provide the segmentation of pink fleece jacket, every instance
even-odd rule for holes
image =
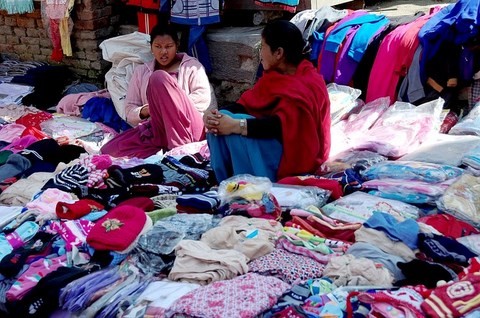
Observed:
[[[202,113],[209,107],[212,102],[212,96],[210,84],[203,65],[195,58],[183,53],[176,54],[181,60],[177,81],[180,87],[184,90],[195,106],[198,111]],[[126,118],[127,122],[136,127],[142,120],[139,115],[141,109],[145,104],[149,104],[146,93],[149,79],[154,70],[155,60],[137,67],[136,68],[129,83],[126,97],[125,110]]]

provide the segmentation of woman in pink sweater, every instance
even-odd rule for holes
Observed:
[[[151,38],[151,48],[154,60],[136,68],[129,83],[126,98],[126,119],[134,128],[126,131],[117,136],[102,147],[100,152],[116,157],[126,156],[131,157],[146,158],[162,150],[168,150],[181,145],[201,140],[205,137],[202,117],[204,112],[212,102],[213,95],[209,81],[204,68],[198,60],[184,53],[177,53],[179,42],[177,33],[171,25],[159,24],[153,28],[150,34]]]

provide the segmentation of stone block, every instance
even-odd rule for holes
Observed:
[[[101,69],[101,65],[100,61],[93,61],[95,62],[91,62],[91,69],[96,70],[101,70],[102,68]]]
[[[208,49],[212,66],[212,70],[211,79],[250,84],[254,83],[259,63],[259,46],[261,39],[261,27],[227,27],[208,31],[206,36]]]
[[[35,28],[29,28],[24,32],[26,32],[26,36],[29,37],[39,38],[41,37],[39,33],[40,30]]]
[[[34,56],[34,55],[28,52],[24,52],[19,54],[20,60],[26,61],[30,61],[33,60]]]
[[[34,61],[38,61],[45,62],[49,60],[49,58],[50,54],[46,55],[34,55],[33,58]]]
[[[41,10],[39,9],[35,9],[37,10],[33,10],[35,11],[31,13],[27,13],[26,12],[25,17],[35,19],[41,19]]]
[[[103,28],[96,30],[95,31],[95,35],[97,39],[104,39],[112,36],[115,30],[112,26],[108,26],[110,27]]]
[[[86,77],[88,73],[89,72],[85,69],[75,69],[73,70],[74,74],[75,74],[80,77]]]
[[[34,45],[40,49],[40,39],[38,38],[28,37],[24,37],[19,41],[23,44],[32,45],[32,46]]]
[[[86,52],[85,55],[85,59],[90,60],[88,61],[93,61],[93,62],[102,60],[102,52],[100,51],[96,52]]]
[[[41,29],[44,29],[44,24],[42,19],[36,19],[35,22],[36,26]]]
[[[52,52],[52,49],[42,48],[40,48],[40,55],[51,57],[50,56]]]
[[[97,40],[77,40],[76,45],[77,48],[81,50],[90,51],[95,51],[99,50],[99,41]]]
[[[40,54],[41,50],[40,52],[40,46],[37,44],[29,44],[28,46],[27,44],[26,52],[30,53],[31,54]]]
[[[11,44],[15,45],[20,43],[19,38],[17,36],[11,35],[6,35],[6,40],[7,44]]]
[[[99,9],[103,8],[108,4],[107,1],[103,0],[81,0],[81,4],[85,9],[90,10],[95,9]]]
[[[96,39],[95,31],[87,30],[82,30],[75,32],[73,35],[75,38],[83,40],[92,40]]]
[[[4,35],[0,35],[0,44],[6,44],[6,36]]]
[[[102,28],[109,26],[110,22],[110,18],[108,17],[101,17],[101,18],[90,20],[77,20],[75,23],[75,28],[78,30],[94,30]]]
[[[22,16],[18,16],[17,21],[17,26],[19,27],[28,28],[32,28],[36,27],[36,20],[31,18],[29,18]]]
[[[86,57],[86,53],[83,51],[79,51],[74,53],[74,57],[80,59],[85,59]]]
[[[211,81],[214,88],[216,99],[217,97],[217,102],[219,106],[234,102],[238,100],[243,92],[252,87],[253,84],[245,83],[241,83],[229,81]]]
[[[17,26],[17,20],[15,16],[5,16],[5,20],[4,22],[6,26]]]
[[[17,53],[20,54],[21,54],[27,51],[27,48],[28,46],[24,44],[19,44],[14,46]]]
[[[3,25],[1,26],[0,27],[0,34],[3,35],[12,35],[13,33],[13,28],[11,26]]]
[[[52,48],[52,43],[50,39],[48,38],[43,38],[39,40],[40,47],[43,48]]]
[[[21,37],[24,39],[26,38],[26,29],[24,28],[20,28],[16,27],[18,28],[13,28],[13,31],[16,36]]]
[[[14,46],[12,44],[8,44],[9,43],[5,44],[0,44],[0,51],[2,54],[5,53],[13,53],[14,51]]]

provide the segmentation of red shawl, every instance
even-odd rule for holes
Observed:
[[[242,94],[238,102],[244,106],[249,114],[258,117],[276,115],[280,118],[282,125],[283,153],[277,175],[279,179],[290,176],[313,173],[328,159],[331,141],[330,134],[330,103],[325,83],[323,78],[309,61],[304,60],[299,65],[295,75],[285,75],[274,71],[266,72],[251,89]]]

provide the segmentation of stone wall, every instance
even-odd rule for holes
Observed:
[[[73,56],[65,57],[61,63],[69,66],[78,77],[97,83],[103,83],[103,76],[112,64],[103,60],[99,44],[104,40],[117,34],[121,16],[116,12],[115,0],[75,0],[75,4],[71,14],[73,25],[71,40]],[[44,24],[41,14],[40,1],[34,1],[35,9],[34,13],[8,15],[6,11],[0,11],[0,53],[16,58],[22,61],[41,61],[56,64],[49,59],[52,52],[52,44]]]

